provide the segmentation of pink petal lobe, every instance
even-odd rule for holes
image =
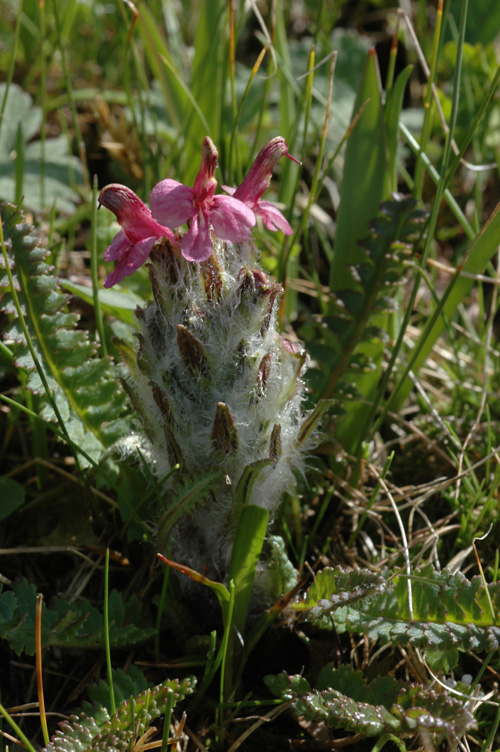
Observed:
[[[106,261],[111,261],[120,259],[125,252],[127,254],[132,244],[127,238],[123,230],[120,230],[113,239],[110,245],[104,252],[103,256]]]
[[[181,240],[181,251],[184,258],[189,261],[194,262],[201,262],[206,260],[213,254],[213,244],[209,234],[209,225],[205,216],[201,210],[193,217],[190,228]]]
[[[129,246],[128,252],[124,253],[116,267],[106,278],[103,283],[105,288],[109,288],[123,280],[123,278],[130,275],[140,267],[147,259],[157,239],[156,237],[151,237],[140,241],[134,245]]]
[[[210,220],[216,233],[221,239],[236,243],[241,242],[248,238],[256,222],[254,213],[251,209],[240,201],[229,196],[218,195],[213,198],[213,205],[210,215]]]
[[[293,230],[292,228],[284,216],[272,202],[263,201],[259,201],[256,210],[257,214],[262,217],[264,224],[269,230],[274,231],[281,230],[286,235],[293,235]]]
[[[193,206],[194,196],[194,192],[191,188],[171,179],[165,179],[157,184],[153,189],[150,196],[150,200],[153,216],[160,222],[170,227],[176,228],[183,224],[191,218],[195,210]]]
[[[222,187],[225,192],[230,196],[233,196],[237,188],[224,185]]]

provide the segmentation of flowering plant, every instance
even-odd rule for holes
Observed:
[[[186,568],[218,581],[218,593],[242,571],[240,563],[251,549],[253,560],[249,577],[236,594],[234,617],[241,631],[243,624],[268,520],[277,509],[285,491],[292,491],[313,431],[325,406],[320,405],[311,415],[303,415],[303,375],[308,359],[301,345],[282,337],[278,331],[278,310],[284,290],[258,267],[256,249],[250,235],[259,214],[268,228],[290,234],[292,229],[277,207],[261,199],[270,182],[274,165],[288,152],[284,138],[275,138],[262,149],[241,186],[230,196],[215,196],[217,151],[208,136],[203,141],[201,167],[192,189],[171,179],[161,181],[151,192],[151,211],[128,189],[113,184],[103,189],[98,200],[115,213],[123,228],[106,252],[107,257],[119,258],[118,266],[104,283],[110,287],[147,257],[153,300],[136,312],[139,323],[137,362],[124,382],[144,431],[139,447],[158,478],[168,477],[161,491],[164,500],[158,514],[156,538],[159,549]],[[270,568],[261,566],[257,599],[261,605],[281,595],[284,585]],[[181,236],[179,226],[187,220],[189,229]]]

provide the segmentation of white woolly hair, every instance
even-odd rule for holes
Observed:
[[[212,495],[206,504],[179,521],[170,533],[169,541],[173,558],[220,577],[226,572],[232,546],[233,493],[246,467],[270,456],[272,431],[279,427],[281,450],[273,464],[261,471],[253,487],[251,502],[267,509],[274,514],[285,492],[293,491],[295,480],[294,471],[302,471],[304,448],[298,446],[297,440],[304,417],[301,407],[305,388],[298,372],[306,365],[301,354],[287,348],[277,330],[279,292],[256,265],[256,248],[251,240],[239,245],[224,244],[214,237],[214,288],[207,296],[203,267],[183,261],[170,262],[154,256],[150,268],[156,284],[156,298],[138,313],[140,342],[137,372],[129,376],[129,382],[150,449],[147,454],[157,477],[164,477],[173,465],[168,443],[174,441],[182,456],[182,472],[222,466],[231,484]],[[226,405],[233,422],[237,444],[227,456],[221,456],[213,437],[217,403]],[[196,342],[192,362],[177,344],[179,324],[188,330]],[[168,486],[165,490],[165,506],[169,508]],[[252,274],[259,276],[252,288]],[[241,285],[246,273],[247,285]]]

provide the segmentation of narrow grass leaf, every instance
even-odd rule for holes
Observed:
[[[387,148],[383,108],[381,94],[380,78],[375,50],[371,49],[368,54],[363,74],[354,105],[353,118],[363,108],[362,113],[348,140],[347,145],[340,203],[337,215],[337,225],[333,261],[330,272],[330,288],[336,292],[352,285],[348,267],[362,258],[363,252],[356,243],[368,234],[370,221],[377,214],[379,203],[389,195],[389,173],[386,152]]]

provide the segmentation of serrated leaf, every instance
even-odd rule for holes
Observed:
[[[112,669],[112,678],[115,701],[116,705],[120,704],[131,697],[134,697],[148,689],[149,684],[143,672],[136,666],[132,663],[129,667],[126,673],[121,669]],[[92,685],[89,689],[89,695],[92,701],[104,707],[110,712],[110,693],[108,681],[102,680],[98,684]]]
[[[370,223],[370,234],[358,243],[356,262],[344,270],[345,286],[335,294],[326,317],[328,332],[321,328],[315,331],[314,353],[319,353],[320,362],[329,366],[324,368],[319,389],[325,397],[336,397],[347,382],[364,398],[356,404],[348,406],[346,413],[336,424],[336,436],[348,451],[354,451],[364,426],[364,422],[377,388],[384,346],[381,336],[373,339],[374,326],[381,332],[387,330],[387,313],[397,308],[397,289],[408,275],[407,257],[419,236],[427,215],[416,207],[415,199],[394,194],[393,199],[382,202],[379,212]],[[372,368],[371,373],[365,370],[370,363]],[[323,344],[324,351],[317,350]]]
[[[316,578],[319,584],[311,587],[304,602],[289,606],[293,610],[302,612],[308,620],[326,629],[331,628],[333,623],[338,632],[364,633],[371,640],[402,645],[409,644],[429,650],[435,669],[454,665],[458,650],[491,651],[500,647],[500,629],[495,620],[500,608],[500,581],[489,585],[487,594],[480,577],[476,576],[470,582],[462,573],[436,572],[430,565],[420,570],[416,570],[412,577],[412,618],[409,609],[407,579],[401,576],[385,583],[368,570],[358,570],[348,573],[338,567]],[[356,583],[365,580],[371,590],[362,597],[363,589],[358,589]],[[490,608],[490,598],[493,608],[493,614]],[[441,651],[442,663],[438,662]],[[353,606],[350,599],[357,601]]]
[[[182,473],[169,494],[169,506],[159,522],[157,537],[158,541],[164,541],[172,528],[183,516],[191,514],[198,508],[205,504],[210,494],[215,492],[220,485],[225,482],[225,471],[221,468],[207,468],[201,471],[190,473],[186,472]]]
[[[83,649],[104,647],[104,618],[102,613],[86,599],[70,604],[65,598],[55,598],[50,609],[43,603],[42,610],[42,646],[79,648]],[[7,639],[17,654],[25,653],[32,656],[35,651],[35,615],[37,594],[35,585],[23,579],[15,582],[12,591],[0,593],[0,637]],[[114,590],[110,593],[109,610],[109,637],[112,646],[124,646],[133,644],[151,637],[155,634],[155,629],[148,627],[142,627],[139,621],[140,613],[140,600],[134,595],[126,604],[119,593]]]
[[[44,748],[43,752],[95,752],[128,752],[131,748],[134,739],[140,739],[151,726],[153,721],[163,715],[173,693],[174,706],[183,700],[185,696],[193,692],[195,681],[192,677],[182,680],[168,680],[122,703],[113,716],[106,709],[100,706],[88,713],[83,713],[59,724],[59,728],[48,745]]]
[[[390,676],[378,677],[367,683],[361,673],[345,665],[336,670],[330,664],[323,669],[318,679],[319,688],[310,689],[304,677],[282,674],[277,677],[265,677],[270,690],[284,701],[292,701],[295,711],[309,721],[325,723],[331,728],[349,730],[369,737],[386,733],[402,735],[414,735],[419,729],[459,735],[478,727],[475,719],[459,700],[412,683],[400,682]]]
[[[76,444],[96,461],[104,450],[128,432],[129,428],[120,417],[125,408],[126,402],[109,358],[99,358],[86,332],[75,328],[77,317],[65,311],[67,299],[51,269],[45,262],[48,253],[38,245],[32,228],[24,223],[22,214],[9,205],[2,205],[1,213],[7,253],[30,338],[54,399],[63,419],[66,430]],[[44,388],[15,312],[10,293],[7,289],[2,295],[1,307],[14,317],[4,336],[15,344],[14,351],[17,366],[26,370],[28,375],[27,387],[36,393],[44,393]],[[7,288],[9,284],[2,255],[0,261],[0,288]],[[41,411],[41,416],[53,422],[56,418],[48,401]]]

